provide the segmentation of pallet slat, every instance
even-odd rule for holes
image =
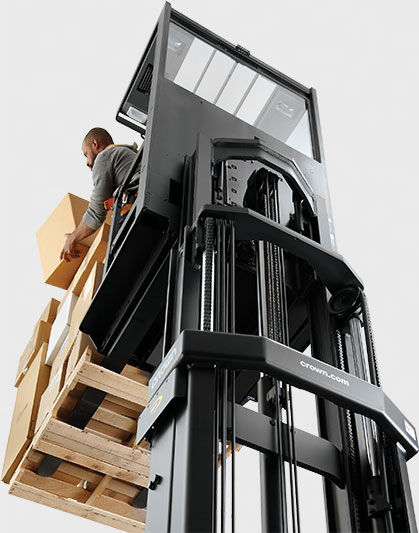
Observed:
[[[112,479],[112,477],[108,475],[105,475],[97,486],[96,488],[89,497],[86,502],[86,504],[91,505],[96,501],[98,497],[102,496],[105,489],[109,484]]]
[[[24,484],[53,494],[62,498],[69,498],[85,504],[90,494],[88,491],[72,484],[52,477],[42,477],[33,472],[26,470],[22,470],[16,478],[16,482],[24,483]]]
[[[126,400],[137,406],[144,408],[147,404],[147,400],[148,394],[146,385],[137,382],[129,378],[122,376],[102,367],[90,362],[85,362],[79,370],[76,379],[79,382],[118,397]]]
[[[144,527],[145,515],[144,510],[141,515],[141,520],[136,520],[124,517],[121,517],[114,513],[101,509],[77,502],[77,501],[61,498],[38,488],[32,487],[16,481],[11,487],[9,493],[13,495],[63,511],[104,524],[129,533],[144,533]]]
[[[137,425],[137,420],[117,413],[111,410],[100,407],[93,416],[93,420],[107,424],[111,425],[119,429],[128,433],[135,433]]]
[[[149,458],[147,451],[139,448],[135,449],[104,439],[93,434],[70,426],[57,420],[51,420],[43,433],[37,437],[33,444],[33,449],[85,467],[140,486],[145,486],[148,481]]]

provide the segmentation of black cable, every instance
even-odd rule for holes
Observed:
[[[296,528],[297,532],[300,532],[300,523],[299,500],[298,473],[297,470],[297,458],[295,438],[295,429],[294,414],[292,396],[292,388],[290,385],[289,390],[289,404],[290,408],[291,444],[293,460],[294,480],[295,499],[296,507],[296,522],[297,526]]]
[[[222,421],[221,450],[221,517],[220,521],[221,529],[221,533],[225,533],[226,513],[226,457],[227,435],[227,370],[223,369],[221,371],[222,378],[221,381]]]
[[[215,401],[214,426],[213,459],[213,533],[217,533],[218,505],[218,479],[219,457],[219,439],[220,417],[220,396],[219,392],[220,388],[220,374],[219,369],[215,369],[215,380],[216,396]]]
[[[282,415],[281,399],[281,385],[279,380],[274,380],[275,386],[276,422],[276,428],[278,448],[278,466],[281,489],[280,515],[282,531],[279,533],[286,533],[288,530],[287,505],[285,477],[283,457]]]
[[[231,372],[231,451],[232,474],[231,493],[232,502],[231,527],[232,533],[235,533],[235,451],[236,445],[235,402],[236,398],[235,389],[235,385],[236,373],[234,369]],[[234,223],[231,221],[230,230],[230,318],[229,329],[231,333],[235,333],[235,230]]]
[[[228,390],[227,375],[227,369],[220,370],[222,378],[221,381],[222,385],[221,394],[222,417],[221,462],[221,519],[220,523],[221,529],[221,533],[225,533],[226,513],[226,458],[227,436],[227,394]],[[227,301],[226,294],[226,248],[225,244],[226,236],[226,228],[224,219],[218,222],[220,240],[218,241],[219,247],[219,261],[220,309],[221,314],[220,321],[220,332],[226,332],[226,305]]]
[[[216,222],[216,240],[215,263],[216,267],[215,282],[215,306],[216,310],[215,331],[221,331],[222,312],[221,303],[221,294],[222,290],[221,281],[221,264],[220,245],[221,235],[220,222],[218,219]]]

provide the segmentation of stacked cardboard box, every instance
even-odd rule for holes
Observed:
[[[51,352],[52,357],[47,361],[51,366],[51,372],[48,387],[42,396],[37,422],[36,429],[40,426],[44,419],[50,411],[55,399],[60,391],[63,387],[67,371],[68,363],[71,353],[73,355],[71,364],[76,364],[83,350],[89,345],[89,341],[86,335],[79,331],[80,324],[101,281],[103,272],[103,263],[95,263],[79,296],[72,306],[70,318],[64,327],[64,334],[60,335],[61,342],[60,346],[55,350],[55,354]],[[66,294],[66,299],[73,300],[74,293]],[[63,306],[64,316],[67,317],[67,306]]]
[[[59,257],[66,233],[73,231],[81,219],[88,202],[71,194],[67,194],[37,233],[38,244],[46,283],[53,284],[68,289],[61,302],[52,298],[39,318],[34,328],[33,333],[18,363],[15,385],[18,389],[15,406],[2,474],[2,480],[8,482],[33,438],[40,409],[44,417],[54,397],[54,391],[58,392],[60,382],[65,376],[64,365],[78,334],[78,327],[99,284],[103,271],[103,262],[105,257],[110,226],[106,222],[101,229],[81,246],[82,257],[68,263],[61,261]],[[78,349],[85,348],[88,344],[87,337],[79,333],[85,344]]]
[[[52,325],[55,320],[60,302],[55,299],[51,299],[39,319],[34,328],[33,334],[19,360],[16,378],[15,382],[15,386],[18,387],[24,376],[27,372],[35,356],[43,343],[48,343],[49,341]]]
[[[27,369],[19,383],[16,399],[12,422],[3,468],[2,477],[2,481],[8,483],[32,440],[34,433],[38,410],[41,397],[48,384],[50,369],[45,363],[47,343],[43,343],[40,347],[36,354],[26,368]]]
[[[10,493],[34,501],[128,531],[143,531],[145,512],[128,504],[148,484],[148,451],[143,448],[133,449],[136,421],[147,402],[148,373],[127,365],[120,376],[99,366],[104,357],[95,351],[87,336],[80,331],[79,326],[102,280],[110,227],[109,220],[87,241],[77,248],[82,252],[79,259],[66,263],[58,258],[64,242],[64,234],[73,231],[79,222],[88,202],[68,193],[37,233],[38,243],[45,282],[66,290],[61,301],[52,299],[42,313],[19,361],[15,384],[17,388],[17,397],[1,480],[10,484]],[[107,393],[103,403],[83,431],[68,425],[66,419],[88,385]],[[63,460],[56,475],[46,479],[35,472],[45,454],[53,455]],[[68,480],[80,479],[75,486]]]

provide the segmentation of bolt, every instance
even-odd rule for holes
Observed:
[[[162,476],[156,474],[153,481],[150,482],[149,486],[149,490],[155,490],[158,484],[160,484],[162,480]]]

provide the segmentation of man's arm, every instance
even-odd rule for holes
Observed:
[[[107,212],[104,206],[104,201],[110,198],[113,193],[113,168],[111,160],[109,158],[109,151],[105,150],[98,154],[94,162],[92,175],[93,187],[88,207],[81,222],[71,234],[67,234],[67,238],[63,250],[61,251],[60,258],[68,262],[73,258],[79,257],[80,255],[76,248],[78,243],[95,232],[103,223],[106,217]]]
[[[75,230],[70,234],[66,234],[67,236],[65,244],[61,252],[60,257],[61,261],[63,259],[67,262],[71,261],[72,258],[76,258],[80,256],[80,252],[76,248],[78,243],[82,240],[93,234],[96,230],[91,228],[82,220]]]
[[[106,218],[107,212],[104,206],[104,202],[113,196],[114,188],[114,173],[112,161],[110,157],[110,150],[105,150],[99,153],[95,160],[92,173],[93,189],[90,198],[88,207],[83,217],[83,221],[91,228],[95,230],[102,225]]]

